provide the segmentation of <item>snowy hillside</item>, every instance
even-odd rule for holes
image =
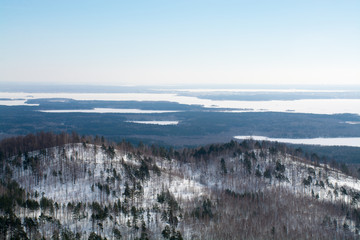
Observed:
[[[21,199],[13,204],[12,218],[18,218],[22,225],[16,230],[31,239],[45,238],[50,239],[102,239],[157,239],[233,239],[246,238],[267,239],[271,236],[275,238],[298,239],[326,239],[330,236],[353,238],[359,237],[358,232],[360,225],[359,203],[360,199],[360,185],[359,181],[323,164],[316,165],[277,146],[267,142],[262,143],[249,141],[241,143],[232,141],[226,144],[216,144],[196,149],[186,149],[178,151],[142,146],[138,148],[126,148],[111,144],[69,143],[64,145],[18,154],[2,161],[2,193],[8,193],[8,187],[14,179],[24,190]],[[1,233],[4,239],[19,234],[10,229]],[[9,217],[8,209],[2,207],[2,214],[4,221]],[[256,227],[260,223],[264,227],[260,230]]]

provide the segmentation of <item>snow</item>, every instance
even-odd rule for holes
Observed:
[[[94,145],[88,144],[85,150],[81,144],[69,145],[59,149],[55,148],[48,150],[49,153],[54,155],[46,165],[43,172],[47,174],[47,179],[42,179],[39,184],[29,183],[30,170],[23,172],[24,176],[19,179],[20,183],[27,189],[40,193],[44,192],[45,196],[54,200],[59,203],[64,204],[81,201],[90,203],[94,201],[107,201],[111,202],[118,198],[123,199],[122,190],[115,195],[111,194],[107,196],[100,192],[96,186],[94,186],[94,191],[91,190],[93,184],[95,185],[99,182],[105,184],[105,179],[112,176],[112,171],[107,172],[108,168],[115,167],[122,179],[122,185],[126,180],[126,175],[122,167],[122,162],[135,167],[139,167],[142,160],[131,154],[117,151],[114,159],[110,159],[99,146],[94,147]],[[162,185],[165,189],[169,189],[178,199],[182,199],[188,201],[200,195],[206,191],[204,186],[188,178],[186,179],[175,171],[169,172],[171,168],[175,167],[170,163],[161,164],[163,173],[161,177],[157,177],[152,172],[150,179],[144,183],[144,199],[153,199],[153,195],[159,194],[161,190],[158,186]],[[61,176],[53,177],[52,171],[59,171],[60,167],[64,161],[68,161],[68,168],[72,166],[79,168],[77,171],[81,171],[82,165],[86,166],[86,172],[79,173],[77,178],[74,183],[71,177],[64,175],[65,168],[63,171],[63,183],[57,182]],[[65,149],[66,157],[60,155]],[[144,209],[153,205],[144,205]],[[38,153],[32,153],[35,157]],[[79,156],[74,159],[75,155]],[[124,188],[119,185],[120,189]],[[162,161],[158,159],[158,163]]]
[[[196,88],[198,89],[160,89],[158,90],[168,91],[170,90],[180,92],[202,93],[225,92],[252,92],[250,93],[257,92],[286,93],[337,93],[350,92],[354,92],[351,90],[319,90],[313,89],[315,90],[309,89],[233,89],[235,88],[230,89],[226,89],[222,88],[216,89],[213,88],[209,89],[200,89]]]
[[[316,166],[300,158],[286,154],[270,154],[268,150],[262,150],[256,149],[252,151],[256,159],[251,159],[251,175],[244,166],[246,152],[233,157],[233,155],[214,157],[206,163],[191,162],[183,163],[177,161],[151,156],[154,161],[150,164],[155,164],[161,169],[161,177],[150,170],[150,178],[143,180],[135,179],[133,183],[127,168],[139,169],[146,156],[139,155],[115,149],[115,155],[112,159],[101,147],[90,144],[69,144],[45,150],[46,156],[38,151],[29,153],[30,157],[38,156],[40,160],[42,175],[37,183],[35,180],[36,176],[30,169],[14,169],[14,175],[22,186],[34,196],[36,190],[39,194],[38,201],[42,195],[60,204],[61,208],[57,213],[63,224],[73,230],[78,227],[89,233],[92,229],[89,219],[92,213],[88,207],[85,219],[77,220],[67,214],[66,206],[70,202],[76,203],[80,202],[90,204],[94,202],[109,205],[120,199],[123,204],[124,198],[125,182],[128,182],[130,188],[139,183],[142,187],[140,195],[128,198],[129,204],[139,209],[151,209],[150,216],[154,224],[155,219],[160,219],[160,213],[153,210],[155,206],[166,207],[157,202],[157,195],[164,191],[168,190],[181,206],[194,206],[193,202],[206,198],[211,198],[213,192],[228,189],[236,193],[255,192],[262,192],[280,189],[287,190],[297,196],[302,197],[313,197],[318,196],[321,201],[352,203],[351,193],[360,193],[360,185],[358,180],[323,165]],[[132,216],[120,216],[111,221],[108,219],[103,222],[104,233],[110,232],[115,222],[126,235],[126,223]],[[275,165],[278,161],[286,167],[283,173],[287,180],[280,180],[275,177]],[[257,168],[263,173],[268,168],[273,169],[272,178],[255,177],[254,173]],[[220,160],[224,156],[227,170],[226,176],[221,172]],[[100,190],[99,184],[103,186],[108,185],[110,189],[110,194]],[[311,175],[312,183],[308,186],[304,186],[303,179],[307,179]],[[341,194],[340,187],[345,187],[349,195]],[[35,212],[27,213],[37,217],[41,214],[40,210]],[[114,179],[114,169],[120,178]],[[188,232],[191,226],[187,226],[183,232]],[[359,203],[354,202],[352,206],[359,207]],[[163,227],[161,220],[158,226]],[[57,176],[52,173],[56,170]],[[337,190],[338,196],[334,195]]]
[[[7,106],[39,106],[39,104],[29,104],[25,102],[28,100],[0,100],[0,105]]]
[[[162,173],[160,177],[151,172],[151,178],[144,183],[144,199],[152,199],[163,189],[168,189],[178,199],[188,201],[200,196],[208,194],[210,189],[242,189],[249,191],[254,188],[259,190],[271,186],[282,186],[296,193],[304,193],[311,196],[312,190],[324,200],[333,200],[334,196],[328,194],[342,187],[360,193],[360,184],[358,180],[323,165],[315,166],[289,155],[285,156],[279,155],[270,157],[267,153],[265,158],[255,163],[263,173],[268,166],[274,166],[275,159],[285,165],[284,175],[289,181],[278,181],[275,177],[271,180],[260,181],[256,178],[251,178],[244,169],[243,164],[244,156],[227,158],[226,162],[229,174],[232,178],[226,178],[219,172],[219,161],[212,161],[204,169],[204,165],[200,168],[191,163],[179,165],[175,160],[170,161],[165,159],[156,158],[155,163],[160,168]],[[38,184],[28,176],[32,174],[30,169],[26,170],[21,173],[15,171],[14,176],[23,175],[17,179],[26,189],[41,193],[45,192],[45,196],[61,203],[81,201],[90,202],[104,200],[111,202],[118,198],[122,199],[123,185],[126,180],[126,174],[123,167],[124,163],[136,168],[140,166],[142,157],[123,152],[116,151],[115,157],[111,160],[100,147],[88,144],[85,149],[81,144],[70,144],[60,148],[47,149],[48,161],[43,166],[43,174],[47,175],[46,179],[42,178]],[[121,184],[110,184],[113,188],[119,190],[114,194],[106,195],[98,190],[96,183],[106,184],[105,179],[112,176],[112,169],[116,169],[121,178]],[[71,172],[72,167],[79,172],[75,181],[70,173],[64,175],[64,171]],[[309,175],[314,180],[309,187],[304,187],[303,182]],[[62,168],[62,183],[60,183],[60,176],[52,176],[54,169],[57,173]],[[343,199],[348,202],[350,197],[341,195],[336,199]],[[151,207],[155,202],[150,200],[144,207]],[[256,158],[261,159],[259,151],[255,151]],[[324,182],[324,187],[314,184]],[[314,174],[310,173],[308,169],[313,169]],[[32,156],[39,155],[35,151]],[[327,186],[327,182],[334,187]],[[255,172],[255,164],[252,171]]]
[[[126,109],[106,108],[95,108],[93,109],[85,109],[65,110],[38,110],[39,112],[50,113],[118,113],[137,114],[145,114],[164,113],[169,113],[180,112],[178,111],[174,111],[166,110],[168,111],[160,110],[151,110],[131,109]]]
[[[353,125],[360,124],[360,121],[346,121],[345,123]]]
[[[187,105],[200,105],[206,108],[230,108],[235,111],[233,112],[246,110],[247,111],[261,112],[265,111],[280,112],[289,112],[290,108],[292,112],[299,113],[328,114],[337,114],[350,113],[360,115],[360,99],[307,99],[295,100],[251,101],[217,100],[205,99],[201,99],[197,97],[189,96],[182,96],[172,93],[35,93],[13,92],[0,92],[0,98],[10,98],[14,99],[18,98],[31,99],[48,98],[46,99],[57,98],[62,98],[78,100],[91,100],[114,101],[159,101],[174,102]]]
[[[335,175],[330,176],[328,181],[335,185],[336,183],[339,187],[344,186],[353,189],[360,192],[360,181],[357,179],[352,178],[347,176],[343,174],[337,174],[337,176]]]
[[[130,123],[145,124],[160,125],[176,125],[180,122],[178,121],[125,121]]]

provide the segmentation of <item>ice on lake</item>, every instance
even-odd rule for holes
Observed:
[[[226,112],[282,112],[302,113],[323,114],[342,114],[347,113],[360,115],[360,99],[311,99],[289,100],[252,101],[222,100],[203,99],[193,96],[184,96],[174,93],[32,93],[0,92],[0,98],[5,99],[7,98],[12,99],[24,98],[26,100],[22,103],[25,105],[27,99],[52,99],[56,98],[80,100],[120,101],[159,101],[174,102],[187,105],[199,105],[208,108],[216,108],[227,109]],[[10,100],[5,102],[9,104]],[[83,110],[87,112],[89,110]]]
[[[108,108],[96,108],[92,109],[83,109],[63,110],[39,110],[40,112],[51,113],[114,113],[133,114],[148,114],[163,113],[167,113],[178,112],[178,111],[158,110],[151,110],[131,109],[126,109]]]
[[[129,123],[143,124],[158,125],[176,125],[180,122],[178,121],[125,121]]]

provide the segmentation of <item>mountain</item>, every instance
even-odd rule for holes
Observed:
[[[5,139],[0,142],[1,183],[0,188],[0,239],[197,239],[358,239],[360,226],[360,185],[359,180],[325,164],[307,160],[300,151],[289,148],[282,144],[249,140],[241,142],[233,141],[223,144],[213,144],[197,148],[174,149],[140,144],[137,148],[127,142],[109,143],[103,138],[79,137],[76,133],[66,134],[41,133],[37,135]]]

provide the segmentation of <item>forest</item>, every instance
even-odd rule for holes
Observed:
[[[236,141],[220,144],[211,144],[198,147],[177,149],[140,143],[136,146],[126,141],[114,142],[100,136],[80,136],[76,132],[55,134],[51,132],[40,133],[3,139],[0,143],[0,214],[0,239],[358,239],[360,226],[360,205],[359,170],[335,163],[325,162],[314,154],[308,154],[300,149],[290,148],[283,144],[249,140],[240,142]]]

